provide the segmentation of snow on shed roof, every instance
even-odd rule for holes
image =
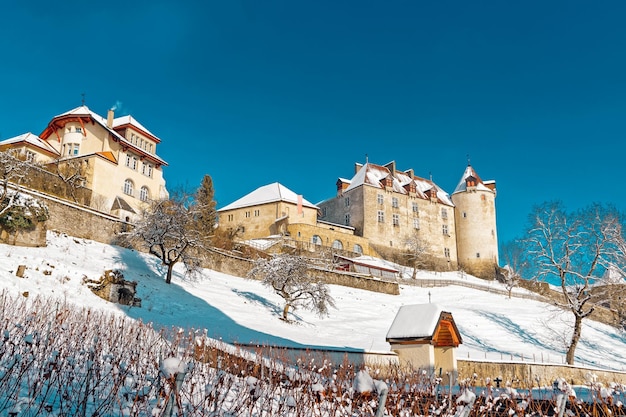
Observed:
[[[434,188],[438,198],[442,203],[450,206],[454,206],[448,194],[433,182],[416,176],[412,177],[405,172],[399,171],[392,172],[388,167],[374,164],[368,162],[362,166],[352,179],[348,181],[351,184],[346,188],[346,192],[362,185],[368,185],[383,189],[382,181],[391,175],[392,181],[392,185],[393,191],[403,194],[409,193],[404,187],[414,181],[416,188],[416,193],[420,198],[427,199],[425,192]]]
[[[487,187],[484,183],[493,184],[496,182],[492,180],[488,181],[483,181],[478,175],[472,166],[468,165],[463,174],[463,175],[453,193],[463,192],[467,190],[467,180],[470,176],[476,179],[476,188],[477,190],[493,192],[493,190]]]
[[[391,326],[388,331],[386,338],[387,340],[392,339],[423,338],[431,337],[435,332],[442,310],[438,305],[429,303],[430,304],[418,304],[401,306]]]
[[[250,193],[218,210],[218,212],[260,205],[280,201],[297,204],[299,199],[297,194],[281,184],[277,182],[260,187]],[[317,209],[317,206],[302,198],[302,206]]]
[[[343,259],[355,264],[360,265],[368,266],[368,267],[397,273],[400,271],[394,267],[391,263],[382,259],[364,255],[352,258],[339,255],[336,255],[337,258]]]

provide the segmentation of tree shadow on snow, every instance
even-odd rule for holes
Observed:
[[[120,247],[115,247],[119,255],[116,260],[127,267],[123,272],[126,280],[137,281],[137,297],[142,299],[142,307],[119,306],[120,310],[124,311],[127,316],[151,324],[157,329],[174,327],[200,329],[206,329],[207,336],[228,343],[237,343],[248,345],[291,347],[299,349],[344,349],[340,347],[331,347],[304,345],[295,341],[256,330],[240,325],[224,312],[213,306],[209,302],[190,293],[176,283],[166,284],[164,279],[166,270],[159,259],[153,256]],[[238,294],[256,302],[273,311],[283,312],[268,300],[255,294],[247,292],[234,291]],[[175,269],[174,277],[182,277]],[[349,349],[353,352],[363,352],[359,349]]]

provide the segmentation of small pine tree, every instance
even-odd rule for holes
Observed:
[[[196,205],[195,210],[198,230],[204,243],[209,243],[214,231],[217,221],[216,201],[214,199],[214,189],[212,179],[210,175],[204,175],[201,185],[196,192],[195,201],[196,199]]]

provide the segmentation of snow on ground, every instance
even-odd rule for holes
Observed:
[[[337,306],[328,317],[320,318],[308,311],[295,310],[292,324],[279,319],[283,306],[281,298],[259,282],[207,270],[194,280],[185,277],[183,266],[177,267],[171,286],[164,283],[165,269],[155,257],[143,253],[49,232],[47,248],[28,248],[0,245],[0,289],[15,293],[44,294],[61,298],[69,302],[95,309],[111,311],[160,326],[207,329],[208,335],[229,342],[269,344],[284,346],[328,348],[388,352],[390,347],[384,338],[400,306],[432,302],[452,313],[463,339],[458,351],[458,358],[519,360],[562,363],[565,352],[564,342],[568,337],[570,316],[545,303],[522,298],[515,298],[460,286],[423,288],[402,284],[400,295],[395,296],[331,285],[331,292]],[[577,364],[626,371],[626,334],[610,326],[586,319],[577,351]],[[142,299],[142,307],[129,307],[112,304],[97,297],[81,284],[83,277],[99,278],[107,268],[122,270],[126,279],[138,281],[137,296]],[[454,279],[486,284],[478,278],[451,273],[439,274],[424,272],[418,276],[425,279]],[[24,278],[18,278],[14,273],[21,264],[28,266]],[[493,282],[488,286],[499,286]]]

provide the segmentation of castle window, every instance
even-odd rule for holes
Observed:
[[[415,202],[413,202],[412,205],[412,209],[413,213],[418,214],[419,212],[419,208],[417,203]]]
[[[353,252],[355,252],[361,254],[363,253],[363,249],[362,248],[359,244],[355,244],[353,248]]]
[[[127,179],[124,182],[124,186],[123,190],[124,194],[126,194],[132,196],[134,193],[134,185],[132,181],[133,180]]]
[[[82,133],[82,128],[80,127],[76,127],[75,130],[77,133]]]
[[[149,199],[149,190],[146,186],[142,186],[140,190],[140,200],[145,202],[146,201]]]
[[[467,213],[465,212],[463,212],[462,216],[463,214],[463,218],[466,218],[467,217]]]
[[[480,258],[480,253],[476,253],[476,258]]]
[[[349,197],[347,197],[344,199],[344,203],[347,208],[350,204],[350,200]]]
[[[444,255],[446,258],[450,258],[450,249],[448,248],[444,248]]]
[[[378,194],[377,197],[377,202],[380,206],[381,205],[384,203],[384,198],[382,194]]]
[[[441,211],[441,216],[443,219],[447,219],[448,215],[447,210],[446,208],[442,208]]]
[[[232,214],[230,214],[226,217],[228,217],[228,221],[233,221],[234,217],[234,215]]]
[[[153,145],[151,142],[149,145],[149,152],[152,153],[153,151]]]
[[[377,213],[377,218],[379,223],[384,223],[384,211],[380,211],[380,209]]]
[[[254,216],[257,217],[260,215],[260,210],[256,209],[258,210],[254,210]]]
[[[250,211],[246,211],[245,214],[245,218],[249,218],[251,217],[251,213]]]
[[[444,235],[449,235],[448,225],[444,224],[443,226],[442,224],[442,231]]]
[[[318,235],[313,235],[311,239],[311,242],[315,245],[322,245],[323,242],[322,241],[321,237]]]
[[[413,220],[413,225],[414,229],[419,229],[420,227],[419,219],[415,218]]]
[[[25,157],[26,161],[31,163],[34,162],[35,158],[35,153],[31,151],[26,151],[25,153]]]
[[[327,208],[325,207],[324,206],[321,210],[322,214],[321,212],[321,217],[325,217],[327,214]]]
[[[392,200],[392,207],[394,208],[398,208],[399,206],[398,198],[397,197],[393,197]]]
[[[332,246],[333,249],[337,249],[341,250],[343,249],[343,245],[341,241],[339,240],[334,240]]]
[[[350,214],[346,214],[345,217],[345,225],[350,225]]]
[[[400,223],[399,219],[399,215],[397,214],[393,214],[392,217],[392,222],[393,226],[394,226],[398,227]]]

